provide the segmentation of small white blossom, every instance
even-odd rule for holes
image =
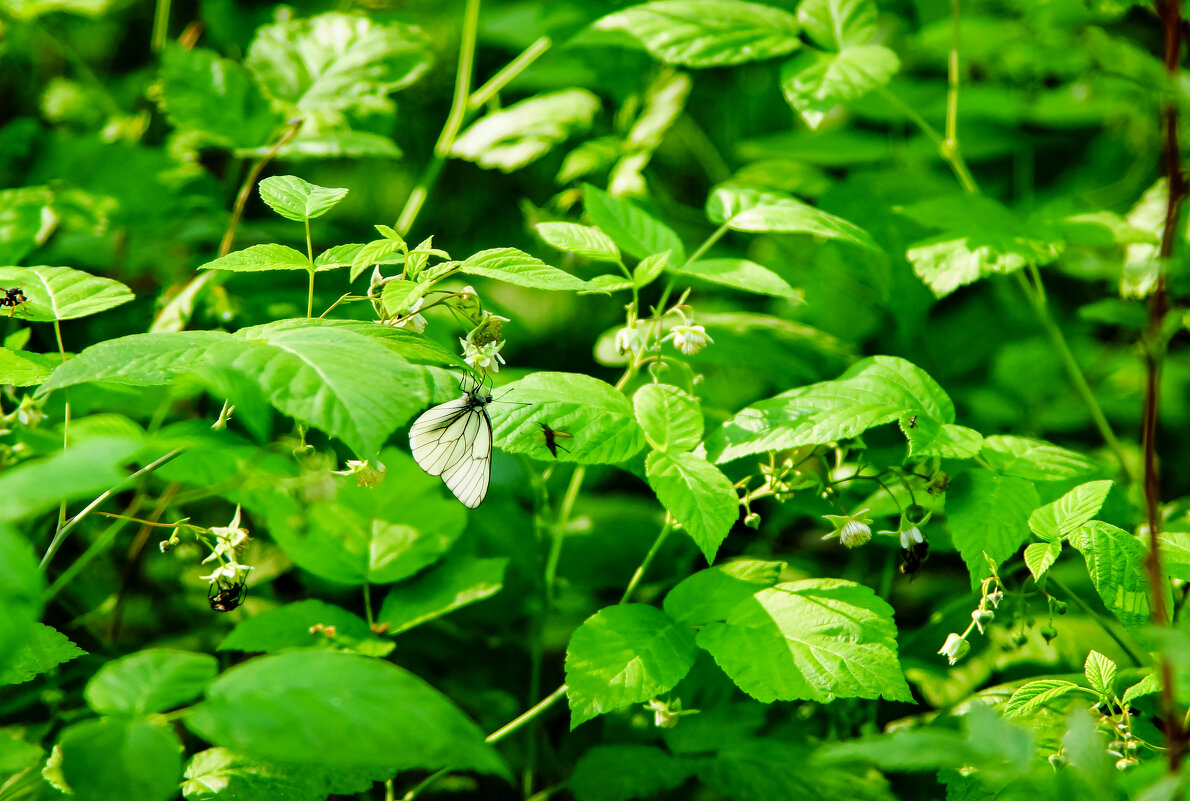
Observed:
[[[459,339],[463,349],[464,360],[473,367],[485,372],[497,373],[500,365],[507,363],[499,353],[506,341],[491,342],[478,346],[467,340]]]
[[[618,330],[615,337],[615,346],[619,354],[623,355],[630,352],[634,352],[638,347],[640,343],[640,338],[638,329],[634,324]]]
[[[377,486],[384,480],[386,469],[383,463],[377,462],[377,467],[373,468],[369,461],[355,460],[347,460],[347,469],[331,472],[336,475],[347,476],[355,476],[358,486],[371,488]]]
[[[970,644],[966,639],[955,633],[950,633],[945,643],[938,653],[947,656],[950,665],[954,665],[960,659],[968,653],[970,649]]]
[[[982,609],[977,609],[972,612],[972,618],[980,634],[984,634],[984,624],[989,623],[994,619],[995,614],[992,610]]]
[[[215,550],[203,562],[209,562],[216,559],[225,558],[234,562],[235,551],[250,539],[247,530],[241,527],[241,508],[238,504],[230,525],[226,527],[213,527],[207,530],[216,538]]]
[[[427,324],[426,318],[418,312],[424,303],[424,297],[417,299],[408,312],[398,321],[394,323],[394,326],[400,328],[407,328],[418,333],[424,332]]]
[[[873,521],[866,515],[867,509],[863,509],[851,515],[825,515],[823,516],[835,526],[834,530],[822,538],[827,539],[837,536],[845,547],[852,548],[861,546],[870,540],[872,533],[869,524]]]
[[[924,537],[917,525],[905,530],[900,531],[900,540],[902,549],[909,549],[912,544],[920,543],[924,543]]]
[[[204,581],[219,582],[226,584],[237,584],[241,583],[241,574],[246,575],[247,572],[255,568],[251,566],[243,565],[230,561],[221,565],[208,575],[199,577]]]
[[[713,339],[707,334],[704,327],[700,325],[683,325],[674,326],[669,333],[663,338],[662,342],[672,339],[676,348],[685,355],[694,355],[703,350],[708,342],[713,343]]]

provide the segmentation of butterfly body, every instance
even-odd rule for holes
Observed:
[[[469,508],[476,508],[485,499],[490,478],[492,443],[492,424],[486,408],[493,398],[477,386],[459,398],[431,408],[417,418],[410,430],[410,446],[415,460],[429,475],[440,476],[459,501]]]

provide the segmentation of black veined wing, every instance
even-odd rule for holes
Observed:
[[[431,408],[417,418],[410,430],[410,444],[415,461],[430,475],[440,476],[459,501],[469,508],[476,508],[485,498],[490,479],[492,440],[492,426],[486,407],[492,400],[490,395],[480,393],[480,388],[476,387],[459,398]]]

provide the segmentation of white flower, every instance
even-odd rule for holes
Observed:
[[[464,360],[470,365],[484,372],[498,373],[499,366],[507,363],[499,353],[506,341],[490,342],[477,346],[468,340],[460,339],[463,350]]]
[[[968,653],[970,649],[970,644],[966,639],[955,633],[950,633],[945,643],[938,653],[947,656],[950,665],[954,665],[960,659]]]
[[[205,581],[220,582],[226,584],[237,584],[241,583],[241,574],[245,574],[254,568],[252,566],[242,565],[230,560],[229,562],[222,564],[209,575],[199,577]]]
[[[250,539],[247,530],[241,527],[241,508],[238,504],[230,525],[226,527],[213,527],[207,530],[216,537],[216,545],[214,551],[202,562],[206,563],[222,557],[228,559],[234,564],[235,551]],[[242,568],[247,570],[252,568]]]
[[[704,327],[700,325],[683,325],[674,326],[669,333],[663,338],[662,342],[673,339],[675,347],[685,355],[695,355],[703,349],[708,342],[713,343],[713,339],[707,334]]]
[[[418,333],[424,332],[427,324],[426,318],[417,311],[423,306],[424,301],[424,297],[417,299],[406,314],[398,321],[394,323],[395,327],[403,328],[407,327],[412,330]]]
[[[356,476],[357,486],[370,488],[377,486],[384,480],[386,469],[383,463],[377,462],[377,468],[372,468],[369,461],[355,460],[347,460],[347,469],[331,472],[336,475],[349,476]]]
[[[654,713],[654,725],[661,728],[672,728],[678,725],[680,716],[697,714],[700,710],[682,710],[680,699],[675,699],[671,701],[665,701],[658,699],[651,699],[644,708]]]
[[[827,539],[837,536],[845,547],[850,548],[860,547],[871,539],[871,529],[869,525],[872,521],[866,516],[867,508],[850,515],[824,515],[824,517],[836,527],[833,531],[822,538]]]
[[[639,344],[640,339],[637,327],[633,324],[617,331],[615,338],[615,346],[618,353],[622,355],[636,350]]]
[[[909,549],[913,543],[924,543],[924,537],[920,530],[916,525],[909,529],[900,531],[900,540],[902,549]]]
[[[977,609],[972,612],[972,618],[980,634],[984,634],[984,624],[989,623],[994,619],[995,614],[992,610],[982,609]]]

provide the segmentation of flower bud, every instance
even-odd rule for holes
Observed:
[[[754,512],[750,512],[745,517],[743,523],[747,526],[755,530],[758,530],[761,524],[761,519],[760,515]]]
[[[946,656],[950,665],[954,665],[970,651],[970,643],[961,636],[955,633],[950,633],[945,643],[938,653]]]

